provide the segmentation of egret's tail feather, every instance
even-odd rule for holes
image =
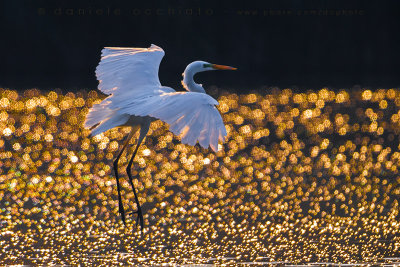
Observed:
[[[120,114],[116,111],[109,108],[102,103],[98,104],[95,104],[89,111],[84,124],[85,128],[89,128],[91,131],[91,135],[94,136],[110,129],[121,125],[127,122],[130,116],[131,115],[125,114]]]
[[[131,115],[125,114],[119,114],[116,112],[114,112],[112,116],[109,118],[103,121],[95,128],[91,131],[91,135],[94,136],[101,133],[118,126],[120,126],[126,123],[128,120],[130,116]]]
[[[94,104],[90,109],[89,112],[86,117],[84,125],[85,128],[91,128],[105,120],[111,116],[113,112],[113,110],[112,110],[102,103],[98,104]]]

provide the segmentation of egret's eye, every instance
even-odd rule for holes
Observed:
[[[211,64],[203,64],[203,68],[206,68],[211,67]]]

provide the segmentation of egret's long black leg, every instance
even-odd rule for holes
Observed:
[[[125,220],[125,214],[121,196],[121,192],[119,180],[118,171],[118,162],[123,152],[126,148],[128,145],[130,140],[136,132],[138,130],[138,126],[134,126],[136,127],[132,127],[132,129],[125,141],[125,142],[122,148],[118,154],[114,162],[113,163],[114,170],[117,184],[118,196],[119,212],[121,216],[122,222],[123,220],[124,225],[126,225]]]
[[[137,209],[138,210],[133,213],[137,213],[138,217],[137,218],[137,224],[141,223],[140,224],[142,232],[143,230],[144,224],[143,220],[143,216],[141,208],[139,201],[133,182],[132,174],[131,173],[131,169],[133,162],[135,156],[141,143],[147,134],[149,129],[150,123],[150,121],[145,121],[141,126],[140,131],[140,135],[135,149],[131,158],[129,162],[126,170],[129,177],[129,181],[131,185],[132,189],[134,193],[135,201],[137,205]]]

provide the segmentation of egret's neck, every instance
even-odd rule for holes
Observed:
[[[195,92],[205,93],[205,91],[201,84],[199,84],[195,83],[193,76],[197,73],[204,70],[202,70],[197,64],[190,63],[186,68],[183,74],[183,78],[182,83],[183,87],[188,91]]]

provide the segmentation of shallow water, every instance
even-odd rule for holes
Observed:
[[[167,131],[166,125],[158,121],[152,124],[149,135],[140,149],[134,164],[133,173],[144,213],[145,227],[142,234],[135,224],[135,218],[129,217],[125,228],[118,214],[117,191],[111,167],[113,158],[129,128],[116,129],[91,139],[82,124],[88,108],[101,98],[94,91],[64,94],[31,90],[21,93],[9,90],[0,90],[0,209],[0,260],[1,264],[50,265],[164,265],[273,265],[280,266],[303,265],[327,266],[382,265],[400,265],[399,183],[400,153],[399,143],[400,119],[400,91],[392,89],[372,92],[368,90],[335,92],[325,89],[298,94],[291,90],[275,90],[245,95],[238,95],[219,92],[219,107],[228,129],[228,139],[218,153],[200,148],[181,145],[178,138]],[[120,170],[122,181],[124,206],[128,213],[135,210],[134,197],[124,172],[128,158],[122,156]]]

